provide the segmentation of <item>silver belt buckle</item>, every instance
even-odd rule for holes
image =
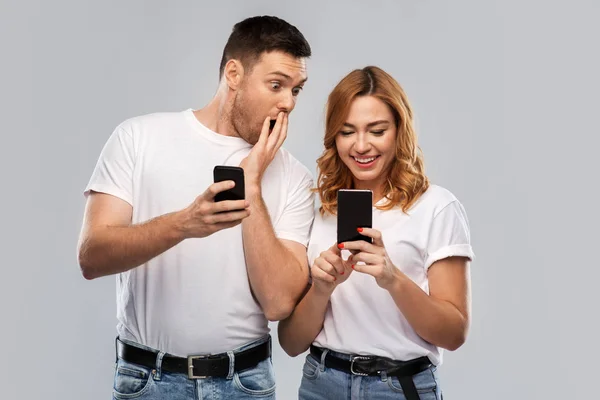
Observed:
[[[193,368],[194,368],[193,364],[193,360],[198,359],[204,359],[209,357],[211,355],[196,355],[194,356],[189,356],[187,357],[188,365],[188,378],[191,379],[204,379],[208,377],[209,376],[199,376],[193,375]]]
[[[355,360],[359,359],[366,360],[370,359],[370,357],[364,356],[352,356],[351,360],[350,371],[352,374],[360,376],[368,376],[368,374],[364,373],[356,372],[354,369],[354,364]]]

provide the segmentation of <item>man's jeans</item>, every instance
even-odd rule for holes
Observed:
[[[144,400],[189,400],[244,399],[275,399],[275,382],[271,357],[267,358],[252,368],[237,372],[231,372],[227,378],[215,377],[210,377],[194,380],[189,379],[186,374],[168,372],[161,369],[159,355],[156,367],[152,368],[130,363],[118,358],[116,365],[113,392],[113,400],[135,399]],[[231,352],[233,354],[263,343],[268,340],[269,336],[265,337]],[[149,349],[139,344],[124,340],[124,342],[139,347]]]

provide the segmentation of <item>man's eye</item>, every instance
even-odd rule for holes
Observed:
[[[296,96],[304,89],[301,87],[297,87],[292,90],[293,95]]]
[[[281,86],[279,82],[271,82],[272,88],[275,90],[279,89]]]

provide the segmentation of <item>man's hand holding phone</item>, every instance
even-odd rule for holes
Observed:
[[[224,180],[226,181],[217,182],[208,187],[206,191],[195,199],[193,203],[181,212],[182,219],[180,225],[185,237],[192,238],[199,238],[208,236],[220,230],[233,227],[241,223],[243,219],[250,215],[249,202],[246,200],[231,200],[215,201],[215,197],[225,191],[234,189],[236,183],[232,180]]]

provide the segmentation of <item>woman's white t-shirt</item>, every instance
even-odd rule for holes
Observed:
[[[351,276],[336,288],[331,297],[326,314],[323,328],[315,340],[315,345],[343,353],[380,356],[400,360],[408,360],[427,355],[435,365],[442,363],[442,349],[420,338],[400,311],[388,291],[379,287],[372,276],[352,271]],[[427,271],[434,262],[452,256],[462,256],[472,260],[474,256],[470,242],[470,232],[467,216],[462,205],[451,192],[441,187],[432,185],[405,214],[399,207],[384,211],[373,207],[373,228],[381,232],[386,250],[393,264],[429,294]],[[337,220],[335,215],[317,213],[312,230],[308,250],[310,266],[321,253],[336,243]],[[351,254],[345,249],[341,254],[345,260]]]

